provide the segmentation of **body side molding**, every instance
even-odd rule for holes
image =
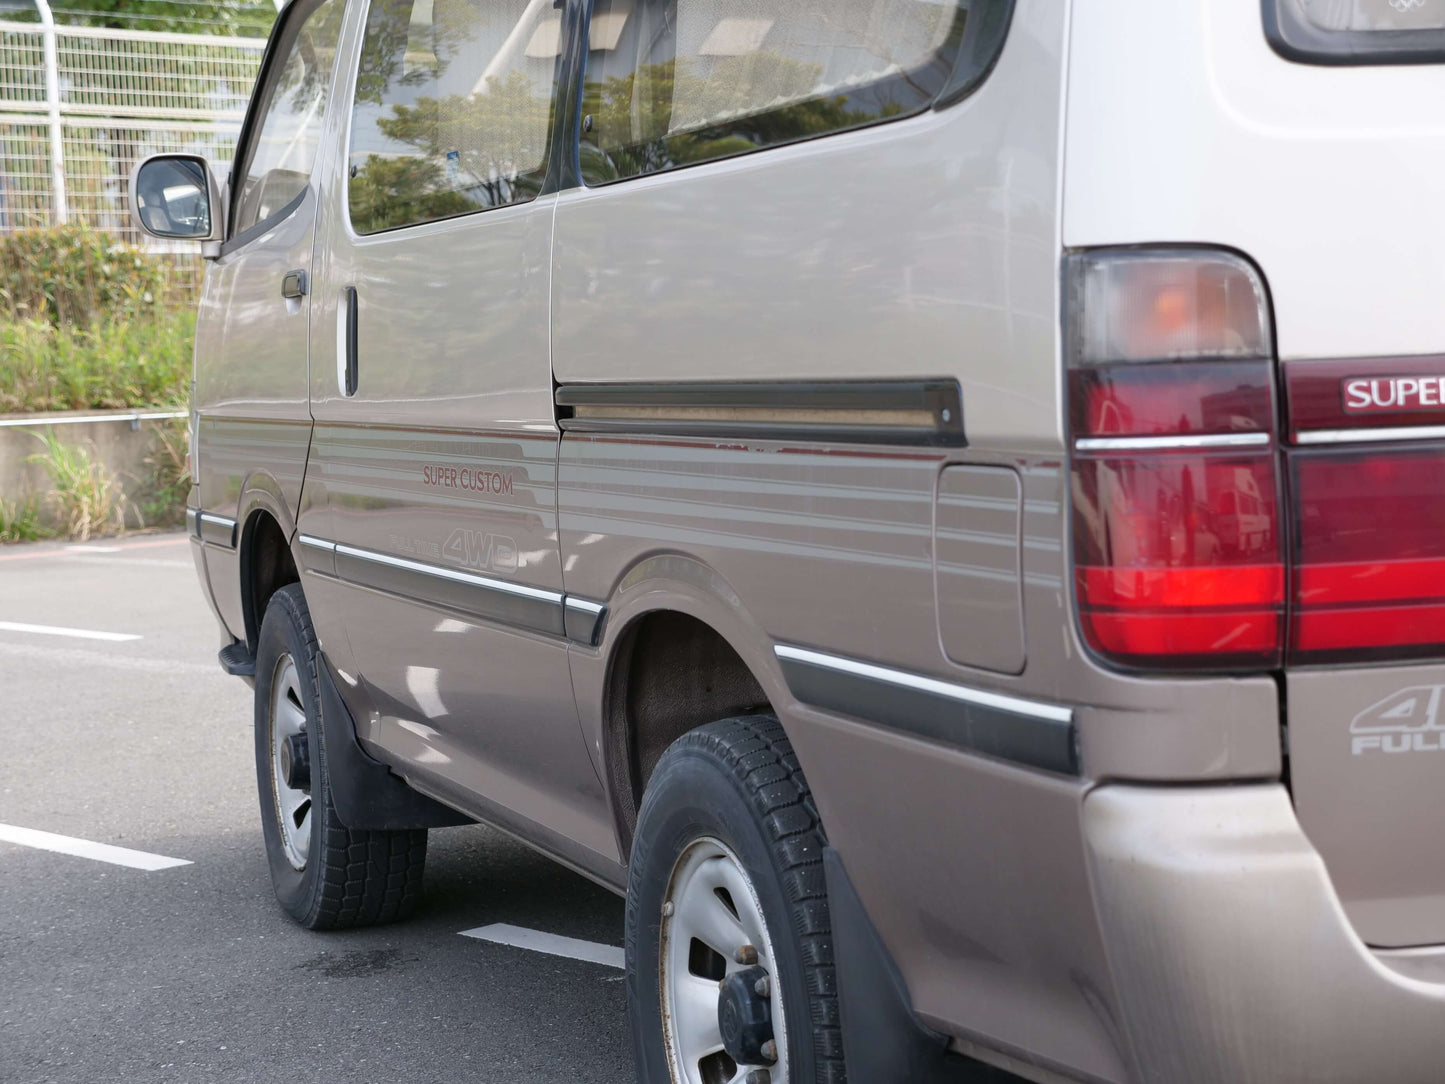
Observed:
[[[555,394],[561,428],[571,433],[637,433],[753,439],[823,440],[853,443],[965,446],[961,391],[956,379],[892,381],[571,384],[559,387]]]
[[[801,701],[913,735],[1029,767],[1072,776],[1081,774],[1071,708],[971,688],[916,674],[781,643],[774,650],[790,690]]]
[[[236,549],[235,534],[237,521],[232,517],[201,511],[197,517],[197,533],[203,542],[231,549]]]
[[[307,534],[296,536],[303,553],[316,555],[316,563],[307,562],[307,571],[320,575],[333,576],[329,563],[334,559],[334,576],[342,582],[520,629],[565,638],[587,646],[595,646],[607,609],[605,604],[563,593],[373,551]]]

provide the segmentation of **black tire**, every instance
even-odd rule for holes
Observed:
[[[299,583],[279,589],[269,601],[258,639],[255,678],[255,753],[262,826],[274,892],[283,909],[303,927],[315,930],[348,929],[405,919],[416,909],[421,893],[427,838],[426,830],[352,831],[342,825],[332,804],[323,731],[320,724],[319,647]],[[278,819],[280,814],[271,762],[271,711],[273,684],[287,656],[295,663],[306,722],[305,733],[310,755],[310,823],[309,848],[303,868],[296,869],[287,856]]]
[[[692,843],[711,836],[729,847],[752,882],[774,948],[776,973],[785,1005],[790,1079],[796,1084],[843,1084],[846,1078],[833,961],[831,928],[822,861],[825,837],[811,794],[789,742],[775,717],[766,714],[721,720],[685,734],[666,751],[649,780],[631,853],[626,911],[626,952],[630,1023],[641,1084],[667,1084],[671,1079],[662,1021],[660,947],[663,902],[678,859]]]

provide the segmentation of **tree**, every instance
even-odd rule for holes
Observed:
[[[272,0],[200,0],[196,2],[181,0],[64,0],[53,6],[57,22],[64,25],[84,25],[168,32],[181,32],[224,35],[265,36],[276,19],[277,10]]]

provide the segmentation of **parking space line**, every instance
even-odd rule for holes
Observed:
[[[576,939],[512,925],[499,923],[462,931],[462,936],[525,949],[541,953],[586,961],[618,969],[625,969],[624,949],[618,947]]]
[[[132,641],[142,639],[140,635],[31,624],[15,622],[0,621],[0,631],[5,631],[115,642]]]
[[[146,871],[153,871],[193,864],[189,861],[71,837],[0,823],[0,841]]]

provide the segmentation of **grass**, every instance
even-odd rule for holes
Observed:
[[[154,526],[170,526],[182,524],[192,479],[188,456],[188,419],[170,419],[156,425],[154,431],[155,441],[145,463],[149,470],[145,496],[139,502],[138,514],[143,524]]]
[[[67,537],[85,542],[94,533],[124,530],[126,499],[118,481],[93,454],[91,449],[83,445],[65,443],[48,432],[34,434],[45,446],[45,452],[30,458],[42,465],[50,477],[54,490],[49,496],[60,512],[61,523]]]
[[[40,523],[40,503],[38,498],[32,496],[20,500],[10,501],[0,498],[0,543],[37,541],[51,536],[52,532]]]
[[[31,319],[0,324],[0,413],[169,406],[185,403],[190,376],[195,317],[191,310],[163,311],[153,314],[108,316],[87,328],[71,325],[56,326],[45,319]]]

